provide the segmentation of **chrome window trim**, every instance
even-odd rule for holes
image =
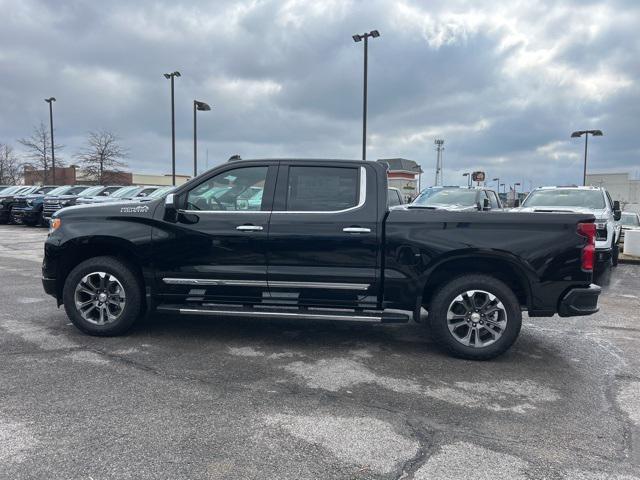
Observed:
[[[245,286],[283,288],[304,288],[350,290],[368,290],[371,284],[332,282],[306,282],[284,281],[244,280],[220,279],[202,279],[180,278],[172,278],[168,277],[163,279],[164,283],[170,285],[187,285],[192,286],[196,285],[223,286]]]
[[[332,214],[350,212],[362,208],[366,202],[367,180],[366,169],[364,166],[360,166],[360,176],[359,193],[358,204],[352,207],[340,210],[324,211],[290,211],[286,210],[278,211],[272,211],[273,214]],[[337,168],[346,168],[344,167],[334,167]],[[309,165],[310,168],[315,165]]]
[[[189,209],[179,210],[181,212],[194,214],[213,213],[221,213],[225,214],[238,213],[248,214],[247,213],[255,214],[259,213],[272,214],[333,214],[349,212],[362,208],[366,202],[367,180],[366,168],[361,165],[360,172],[359,193],[358,204],[352,207],[340,210],[324,211],[298,211],[276,210],[193,210]],[[346,168],[344,167],[335,167],[338,168]]]

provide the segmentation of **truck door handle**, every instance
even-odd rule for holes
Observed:
[[[243,231],[262,231],[263,229],[263,227],[261,226],[249,225],[241,225],[236,227],[236,230]]]
[[[345,227],[344,229],[343,227],[343,232],[350,233],[368,233],[372,232],[370,228],[356,227]]]

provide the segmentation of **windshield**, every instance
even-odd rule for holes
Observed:
[[[455,188],[451,189],[447,189],[433,190],[427,193],[427,191],[423,192],[420,196],[415,199],[412,205],[422,206],[443,205],[459,205],[470,206],[475,205],[477,191],[470,189]]]
[[[21,189],[25,187],[21,186],[12,186],[6,188],[0,192],[2,194],[8,194],[15,193],[16,191]]]
[[[92,196],[96,195],[102,191],[104,187],[102,186],[95,186],[88,188],[81,192],[79,196],[86,197]]]
[[[66,193],[66,194],[71,195],[78,195],[86,190],[87,190],[88,187],[86,186],[74,186],[76,187],[71,187]]]
[[[72,187],[66,186],[62,186],[55,188],[47,193],[49,194],[47,195],[60,195],[62,194],[71,188]]]
[[[535,190],[527,197],[522,206],[527,207],[545,206],[546,207],[581,207],[589,209],[601,209],[605,208],[604,197],[600,190],[573,189],[549,189],[547,190]]]
[[[121,198],[132,195],[135,195],[140,188],[141,187],[132,186],[128,186],[130,187],[123,187],[118,190],[111,195],[112,198]]]
[[[623,213],[621,219],[621,221],[622,225],[627,226],[640,226],[640,219],[639,219],[637,214],[633,213]]]
[[[172,191],[177,187],[170,186],[168,187],[163,187],[156,190],[147,196],[147,198],[159,198]]]

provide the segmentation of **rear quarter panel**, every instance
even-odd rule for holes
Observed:
[[[422,295],[427,278],[435,269],[454,259],[465,259],[471,272],[479,259],[507,262],[516,269],[528,284],[530,299],[529,309],[555,309],[558,298],[566,289],[574,285],[588,285],[591,281],[591,273],[581,271],[581,251],[586,239],[576,233],[576,224],[581,221],[594,221],[591,215],[493,212],[456,212],[414,209],[391,210],[386,220],[385,237],[385,305],[390,308],[406,308],[416,302]]]

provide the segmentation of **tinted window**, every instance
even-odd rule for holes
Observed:
[[[211,178],[190,191],[187,198],[187,208],[191,210],[218,211],[260,211],[262,204],[262,195],[267,175],[268,167],[246,167],[226,171]]]
[[[597,190],[577,189],[549,189],[545,190],[535,190],[529,195],[523,204],[524,207],[535,207],[539,206],[550,207],[581,207],[593,209],[601,209],[605,208],[604,196],[601,191]]]
[[[388,193],[388,205],[391,206],[395,206],[400,205],[402,204],[400,195],[398,191],[389,188]]]
[[[289,175],[287,193],[287,211],[335,211],[342,210],[356,206],[358,202],[359,168],[330,167],[294,166],[289,168]]]
[[[637,214],[633,213],[622,213],[621,221],[622,225],[629,226],[640,226],[640,221]]]

